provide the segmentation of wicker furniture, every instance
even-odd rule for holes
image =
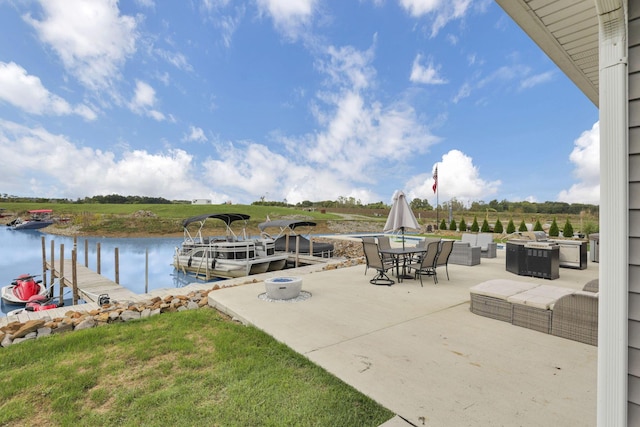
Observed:
[[[597,345],[598,319],[598,280],[588,282],[582,290],[577,290],[554,286],[500,279],[487,281],[470,288],[471,300],[470,310],[476,314],[512,323],[514,325],[524,327],[542,332],[592,345]]]
[[[540,285],[531,283],[514,281],[505,279],[494,279],[478,284],[470,289],[471,299],[470,311],[476,314],[512,323],[512,305],[507,299],[512,296]]]
[[[481,260],[481,250],[480,246],[472,246],[467,242],[454,242],[452,251],[451,255],[449,259],[449,263],[460,265],[472,266],[480,264]]]
[[[488,258],[497,258],[497,243],[493,242],[493,233],[463,233],[461,239],[462,242],[470,243],[470,246],[480,246],[481,250],[481,257]]]
[[[553,316],[551,334],[557,336],[574,340],[593,345],[597,345],[598,339],[598,292],[593,292],[586,290],[582,290],[560,298],[555,304]],[[591,282],[584,286],[587,289]]]
[[[551,333],[552,317],[552,309],[557,301],[562,297],[570,294],[574,292],[572,289],[547,285],[541,285],[536,287],[512,296],[506,299],[512,304],[512,324],[546,333]]]

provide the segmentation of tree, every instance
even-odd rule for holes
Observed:
[[[504,229],[502,224],[498,217],[494,226],[494,233],[503,233]]]
[[[487,219],[485,218],[482,225],[481,230],[483,232],[491,232],[490,227]]]
[[[508,223],[507,228],[506,230],[507,234],[513,234],[516,230],[515,225],[512,218],[511,218]]]
[[[529,231],[524,220],[522,220],[519,226],[518,231],[523,232]]]
[[[556,221],[555,216],[550,227],[549,232],[549,236],[552,237],[558,237],[559,235],[559,228]]]
[[[461,218],[461,220],[459,224],[459,229],[462,233],[463,232],[467,231],[467,226],[465,221],[464,218]]]
[[[449,230],[452,231],[456,231],[457,229],[457,225],[454,218],[452,220],[449,226]]]
[[[447,228],[446,223],[444,219],[442,219],[442,220],[439,227],[440,230],[447,230]]]
[[[471,227],[471,232],[477,232],[480,230],[477,219],[477,216],[474,216],[474,220]]]
[[[574,234],[574,231],[572,226],[569,220],[569,218],[568,217],[564,226],[563,232],[563,236],[568,238],[572,238]]]
[[[416,199],[412,199],[410,203],[410,207],[414,210],[433,210],[433,208],[430,204],[427,199],[423,199],[415,198]]]
[[[534,226],[534,231],[544,231],[542,226],[538,218]]]

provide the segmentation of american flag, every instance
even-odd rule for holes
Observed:
[[[437,189],[438,179],[438,170],[437,165],[433,176],[434,182],[433,186],[432,187],[434,193],[435,193]]]

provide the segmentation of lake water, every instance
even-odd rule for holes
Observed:
[[[97,243],[100,242],[100,262],[102,275],[115,281],[115,248],[119,249],[119,284],[138,294],[145,293],[145,265],[148,253],[148,292],[155,289],[182,287],[197,280],[175,270],[171,263],[175,248],[181,244],[183,238],[122,238],[82,237],[77,239],[77,258],[79,264],[85,265],[85,241],[88,241],[88,267],[96,272],[97,260]],[[60,256],[60,246],[64,245],[64,259],[71,259],[71,252],[73,248],[73,238],[48,234],[35,230],[12,230],[8,227],[0,227],[0,286],[5,286],[21,274],[42,275],[42,239],[44,235],[47,260],[51,258],[51,242],[54,241],[55,259],[58,260]],[[0,317],[17,307],[2,303]],[[70,288],[67,292],[70,296]],[[48,282],[50,277],[48,272]]]

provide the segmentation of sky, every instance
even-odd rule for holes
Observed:
[[[496,200],[599,204],[599,111],[493,0],[128,0],[0,0],[0,195],[78,199],[100,195],[147,196],[178,200],[208,199],[213,203],[248,204],[260,200],[294,203],[352,198],[362,203],[392,203],[393,194],[401,189],[409,199],[426,199],[432,205],[454,199],[466,204]],[[433,191],[435,167],[438,171],[437,193]]]

